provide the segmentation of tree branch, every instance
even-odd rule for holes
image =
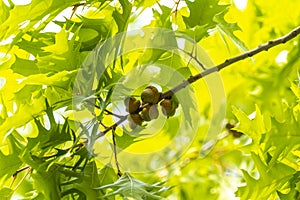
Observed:
[[[222,63],[206,70],[196,75],[192,76],[180,84],[166,92],[162,94],[162,98],[167,98],[165,97],[171,96],[175,93],[184,88],[190,84],[212,73],[217,72],[230,65],[234,63],[249,57],[251,57],[263,51],[267,51],[273,47],[279,45],[279,44],[283,44],[299,35],[300,33],[300,26],[299,26],[287,34],[281,37],[274,40],[272,40],[264,44],[260,45],[256,48],[246,52],[245,53],[235,57],[227,59]]]
[[[164,99],[171,96],[182,89],[183,89],[190,84],[191,84],[204,77],[215,72],[217,72],[230,65],[237,62],[249,57],[249,58],[263,51],[267,51],[273,47],[279,45],[279,44],[283,44],[299,35],[300,33],[300,26],[299,26],[287,34],[279,38],[270,41],[242,54],[228,59],[224,62],[211,68],[209,68],[204,71],[200,73],[190,77],[186,80],[185,81],[166,92],[162,93],[160,100]],[[102,131],[98,134],[97,138],[104,136],[108,131],[113,130],[122,123],[126,120],[128,115],[124,116],[121,116],[119,120],[116,123]]]

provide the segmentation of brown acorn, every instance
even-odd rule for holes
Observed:
[[[162,107],[162,112],[165,116],[169,117],[174,115],[176,111],[177,107],[178,109],[179,103],[177,97],[175,95],[171,95],[173,96],[167,98],[163,100],[160,104]]]
[[[174,109],[172,109],[172,100],[170,99],[164,99],[160,104],[162,108],[162,112],[165,116],[169,117],[174,115],[175,113],[176,108]]]
[[[126,100],[125,98],[124,102],[126,109],[126,111],[130,113],[133,113],[138,110],[141,104],[141,102],[133,97],[126,97]]]
[[[147,105],[146,108],[145,106],[141,112],[141,117],[146,121],[151,121],[153,119],[157,119],[158,117],[159,112],[158,114],[158,112],[157,105],[151,105],[153,106]]]
[[[158,91],[156,87],[152,86],[147,86],[149,87],[146,87],[143,91],[141,95],[142,102],[145,104],[147,103],[154,104],[158,103],[160,97],[160,93]]]
[[[130,123],[134,123],[136,125],[142,125],[143,121],[142,117],[138,114],[130,114],[128,117],[129,124]]]

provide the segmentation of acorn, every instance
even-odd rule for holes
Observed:
[[[157,105],[147,105],[146,108],[145,106],[141,112],[141,117],[146,121],[151,121],[153,119],[157,119],[159,114],[158,112]]]
[[[147,103],[151,104],[155,104],[158,103],[161,94],[158,91],[156,87],[152,86],[149,86],[145,88],[141,94],[141,98],[143,103],[145,104]]]
[[[160,104],[162,108],[162,112],[165,116],[169,117],[174,115],[175,114],[175,110],[172,109],[172,100],[170,99],[164,99]]]
[[[131,124],[139,125],[142,125],[143,121],[143,120],[140,114],[131,114],[128,116],[129,126],[131,122]]]
[[[179,104],[178,100],[174,94],[170,99],[164,99],[160,104],[162,107],[162,112],[165,116],[169,117],[174,115],[176,111],[177,107],[178,109]]]
[[[141,102],[133,97],[126,97],[126,100],[125,98],[124,102],[126,109],[126,111],[130,113],[133,113],[138,110],[141,104]]]

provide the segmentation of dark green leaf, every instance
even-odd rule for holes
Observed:
[[[129,18],[131,13],[132,5],[128,0],[121,0],[119,1],[122,6],[122,10],[121,12],[116,9],[113,13],[112,16],[115,20],[118,26],[118,31],[119,33],[123,32],[126,28],[127,27]]]
[[[116,173],[113,169],[111,165],[109,164],[106,165],[102,168],[101,169],[99,172],[99,183],[101,186],[111,184],[115,182],[118,178],[118,177]]]

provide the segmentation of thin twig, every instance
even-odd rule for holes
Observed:
[[[102,125],[105,129],[108,128],[105,124],[104,125],[102,121],[98,122],[101,124],[99,125]]]
[[[180,49],[179,47],[179,51],[180,50],[191,57],[191,59],[195,60],[198,65],[204,70],[206,70],[206,69],[203,64],[199,61],[195,55],[192,54],[194,54],[193,50],[194,52],[194,47],[191,53],[184,50],[185,49]]]
[[[122,118],[124,116],[116,114],[106,109],[104,111],[108,114],[114,116],[118,118]]]
[[[182,89],[183,89],[189,85],[206,76],[215,72],[217,72],[230,65],[234,63],[249,57],[249,58],[263,51],[267,51],[273,47],[279,45],[279,44],[283,44],[299,35],[300,33],[300,26],[299,26],[287,34],[281,37],[258,46],[257,48],[253,49],[235,57],[231,58],[228,59],[224,62],[211,68],[209,68],[204,71],[200,73],[190,77],[186,80],[181,83],[168,91],[165,92],[161,94],[160,100],[164,99],[171,96]],[[97,138],[99,138],[105,135],[109,131],[114,129],[126,120],[128,115],[124,116],[123,116],[114,124],[98,134]]]
[[[28,171],[26,173],[15,187],[13,190],[15,191],[21,184],[32,170],[33,169],[29,166],[25,166],[27,167],[24,167],[16,171],[13,175],[13,179],[10,185],[10,187],[11,189],[16,179],[18,174],[23,171],[26,170]]]
[[[70,21],[71,20],[76,11],[78,7],[82,6],[86,3],[80,3],[73,5],[72,12],[70,17]]]
[[[122,118],[124,116],[120,115],[119,115],[110,111],[106,109],[103,111],[107,113],[105,114],[108,114],[114,116],[118,118]],[[95,104],[96,103],[93,103],[88,100],[84,101],[91,105],[95,107],[96,108],[101,110],[101,107],[100,106]]]
[[[114,129],[126,120],[128,115],[124,115],[126,116],[121,116],[123,117],[118,120],[120,121],[118,121],[109,127],[107,128],[103,131],[99,132],[96,138],[97,139],[103,136],[108,132]]]
[[[117,173],[120,178],[122,175],[119,165],[117,157],[117,149],[115,137],[115,129],[116,128],[112,129],[112,133],[113,147],[114,156],[115,162],[117,169]]]

